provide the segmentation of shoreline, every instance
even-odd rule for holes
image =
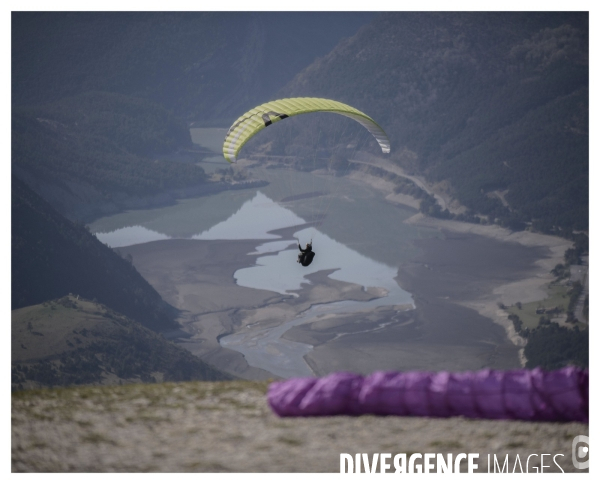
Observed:
[[[498,304],[513,305],[517,302],[527,303],[541,300],[548,297],[548,285],[554,278],[550,272],[556,265],[563,262],[564,254],[567,249],[573,246],[573,242],[554,236],[526,231],[514,232],[496,225],[480,225],[457,221],[434,219],[419,213],[404,222],[410,224],[456,232],[463,234],[474,234],[493,239],[505,243],[516,243],[528,247],[543,247],[549,251],[549,256],[540,258],[535,261],[536,271],[527,277],[516,281],[496,286],[488,296],[474,300],[467,300],[460,302],[465,306],[473,309],[483,316],[490,319],[504,328],[508,337],[516,346],[520,347],[519,354],[521,363],[524,368],[526,361],[523,350],[527,340],[516,333],[513,323],[508,318],[508,313],[499,308]]]
[[[90,224],[99,219],[132,210],[145,210],[176,205],[179,200],[209,196],[225,191],[238,190],[250,188],[259,188],[269,183],[264,180],[252,179],[239,182],[213,182],[166,190],[152,195],[140,196],[119,194],[110,199],[105,199],[100,194],[88,189],[88,187],[80,187],[80,191],[88,190],[90,199],[80,203],[69,210],[66,215],[69,219],[79,220],[86,224]],[[48,198],[59,201],[62,197],[58,191],[51,188],[47,190],[39,188]]]
[[[548,295],[548,284],[554,279],[550,272],[556,265],[563,262],[565,251],[573,246],[573,242],[556,236],[526,231],[514,232],[501,226],[473,224],[459,221],[430,218],[420,212],[403,222],[413,225],[465,234],[478,235],[506,243],[517,243],[526,247],[545,247],[549,252],[549,256],[536,259],[535,264],[540,270],[520,280],[496,286],[487,297],[462,301],[461,304],[476,311],[482,316],[490,319],[503,328],[511,342],[519,348],[519,357],[522,367],[527,363],[524,354],[526,339],[516,333],[513,323],[508,319],[508,313],[498,307],[498,304],[512,305],[518,302],[527,303],[545,299]],[[419,210],[420,201],[412,196],[394,192],[394,183],[367,173],[353,171],[347,177],[353,180],[360,180],[385,194],[385,199],[390,203],[403,205]],[[397,167],[386,160],[375,156],[363,156],[364,159],[355,162],[378,167],[391,173],[407,178],[416,183],[415,177],[408,176],[401,167]],[[457,214],[465,209],[454,200],[448,199],[445,193],[438,193],[423,182],[417,184],[428,193],[436,198],[443,208],[447,208]]]

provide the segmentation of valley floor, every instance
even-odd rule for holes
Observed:
[[[305,358],[316,376],[343,370],[367,373],[378,370],[405,370],[418,369],[460,371],[484,368],[512,368],[520,366],[518,348],[507,336],[506,329],[495,323],[504,323],[496,302],[511,303],[511,297],[518,297],[522,302],[541,296],[548,275],[547,263],[555,255],[548,248],[453,231],[443,227],[444,237],[420,240],[420,256],[400,266],[397,278],[401,287],[410,292],[415,299],[416,309],[411,310],[401,307],[383,307],[378,310],[335,318],[315,320],[289,330],[283,337],[315,347]],[[238,286],[233,276],[237,269],[254,265],[256,256],[251,255],[258,241],[165,240],[127,247],[124,251],[131,254],[136,268],[157,290],[166,301],[181,310],[180,322],[187,335],[180,335],[179,344],[220,369],[246,379],[265,379],[274,376],[267,371],[250,367],[241,353],[220,347],[218,337],[248,327],[271,327],[296,316],[313,305],[325,302],[376,297],[375,293],[366,292],[356,285],[333,280],[320,272],[310,276],[312,283],[297,291],[298,297]],[[364,324],[380,330],[365,332]]]
[[[462,371],[485,367],[510,368],[523,365],[523,339],[516,334],[506,312],[499,309],[498,304],[511,305],[518,301],[525,303],[544,299],[551,269],[560,262],[570,242],[563,239],[530,232],[512,232],[497,226],[488,226],[428,218],[418,214],[404,222],[440,230],[440,237],[418,241],[420,254],[399,267],[397,279],[401,287],[413,295],[417,308],[386,307],[369,313],[350,314],[345,317],[311,321],[288,331],[283,338],[314,346],[313,350],[304,357],[315,375],[323,375],[333,371],[346,370],[364,373],[380,370],[401,370],[420,369]],[[241,378],[261,380],[274,376],[267,371],[249,366],[242,353],[220,347],[219,337],[250,327],[268,328],[295,317],[315,304],[351,299],[360,300],[377,297],[374,292],[365,292],[359,286],[330,279],[325,273],[313,274],[295,297],[238,286],[233,276],[236,270],[256,264],[256,255],[251,255],[260,241],[212,241],[171,239],[126,247],[122,251],[131,255],[136,268],[154,287],[166,301],[181,311],[180,322],[184,331],[176,342],[206,361]],[[382,191],[392,203],[411,204],[403,194],[394,197],[392,185],[383,179],[361,175],[361,179]],[[393,169],[386,160],[371,159],[381,169]],[[292,239],[292,233],[280,230],[283,239]],[[377,331],[364,332],[365,323]]]

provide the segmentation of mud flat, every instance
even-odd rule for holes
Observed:
[[[527,303],[545,299],[548,295],[548,285],[554,278],[550,272],[556,265],[563,262],[565,250],[573,246],[571,241],[558,237],[526,231],[514,232],[495,225],[480,225],[454,221],[435,219],[418,214],[404,222],[442,230],[446,232],[464,236],[479,236],[509,246],[519,246],[525,249],[535,250],[537,254],[532,262],[523,262],[523,266],[514,274],[518,276],[507,280],[491,277],[492,285],[484,294],[480,294],[476,298],[465,297],[460,300],[460,304],[476,311],[482,316],[489,318],[504,328],[511,341],[521,348],[525,345],[524,339],[517,335],[507,313],[499,308],[498,304],[513,305],[517,302]],[[519,353],[521,364],[525,364],[522,348]],[[494,269],[488,266],[490,274],[494,274]],[[495,259],[501,255],[494,255]]]
[[[326,270],[307,276],[311,284],[303,284],[301,289],[293,291],[296,295],[284,295],[274,292],[238,286],[233,275],[237,269],[254,265],[257,255],[248,255],[263,241],[229,241],[175,240],[171,239],[130,246],[120,250],[124,254],[131,254],[135,267],[161,295],[165,301],[180,311],[179,319],[183,332],[177,335],[176,342],[211,364],[242,378],[253,379],[268,379],[276,376],[266,371],[249,366],[241,353],[224,348],[218,343],[221,337],[251,327],[255,330],[277,326],[284,320],[294,318],[314,305],[346,300],[365,301],[383,296],[378,288],[363,288],[358,285],[330,279]]]
[[[461,371],[484,367],[511,368],[524,365],[522,354],[523,340],[517,335],[505,312],[499,309],[498,303],[510,304],[540,300],[546,297],[546,288],[552,277],[549,271],[563,259],[564,251],[572,244],[565,239],[527,232],[511,232],[498,226],[484,226],[426,218],[419,214],[407,222],[439,229],[445,237],[425,239],[418,242],[421,253],[399,267],[398,283],[415,297],[416,309],[411,311],[391,311],[386,307],[370,313],[329,320],[326,326],[319,322],[293,328],[284,337],[315,345],[315,349],[305,357],[317,375],[344,369],[364,373],[381,369],[400,370],[420,369]],[[361,333],[359,325],[374,327],[386,320],[390,323],[378,330]]]
[[[419,240],[420,254],[400,266],[397,279],[401,287],[413,295],[417,308],[384,306],[372,310],[340,315],[323,315],[291,329],[283,335],[285,339],[314,346],[304,358],[315,375],[344,370],[366,373],[377,370],[398,370],[421,369],[462,371],[485,367],[510,368],[521,366],[517,346],[510,340],[504,327],[497,324],[498,300],[510,305],[517,300],[524,302],[542,297],[550,269],[563,254],[566,241],[551,241],[555,245],[541,244],[537,234],[507,234],[500,231],[501,237],[492,237],[468,230],[458,231],[443,225],[443,221],[416,219],[411,223],[440,224],[444,237]],[[291,318],[297,317],[314,305],[344,300],[367,300],[383,296],[377,287],[365,290],[357,285],[333,280],[324,271],[309,276],[310,284],[303,284],[295,296],[238,286],[233,276],[236,270],[256,263],[255,247],[263,241],[244,240],[240,241],[164,240],[122,248],[120,252],[132,254],[135,266],[169,303],[180,310],[180,322],[185,333],[177,342],[215,366],[242,378],[265,379],[275,377],[267,371],[249,366],[242,353],[221,347],[220,337],[252,327],[272,328]]]
[[[513,368],[525,364],[519,351],[524,342],[514,331],[511,323],[498,305],[530,302],[546,298],[546,286],[552,278],[550,271],[562,258],[570,242],[560,238],[529,232],[514,232],[498,227],[427,218],[418,213],[404,223],[437,229],[438,237],[430,235],[413,242],[420,250],[408,260],[398,261],[397,283],[412,295],[416,307],[386,305],[340,314],[316,314],[279,336],[283,340],[300,343],[305,348],[296,354],[303,356],[312,374],[319,375],[342,370],[366,373],[377,370],[472,370],[484,367]],[[212,364],[241,378],[264,379],[275,376],[268,370],[252,367],[242,353],[222,347],[220,339],[234,333],[244,339],[246,347],[263,330],[267,331],[295,318],[301,318],[316,305],[346,301],[365,301],[385,296],[382,288],[363,288],[359,285],[330,279],[326,270],[314,273],[292,295],[237,285],[234,276],[237,270],[255,266],[260,255],[256,249],[264,240],[184,240],[170,239],[122,248],[121,253],[131,253],[135,266],[168,303],[180,310],[179,320],[185,333],[177,340],[181,345]],[[375,177],[363,177],[362,181],[387,194],[389,203],[400,204],[407,200],[393,196],[392,184]],[[291,239],[297,227],[274,231],[285,241]],[[302,270],[293,263],[286,270]]]
[[[280,294],[237,286],[232,274],[240,267],[254,263],[255,258],[247,255],[257,244],[251,241],[208,241],[173,239],[130,246],[120,249],[122,253],[132,255],[135,267],[161,295],[165,301],[180,310],[179,321],[184,332],[175,341],[206,361],[242,378],[263,379],[273,377],[265,371],[249,367],[240,353],[222,348],[217,340],[220,336],[235,331],[235,313],[241,308],[261,307],[282,299]]]
[[[518,244],[523,247],[540,249],[540,255],[532,267],[524,268],[525,272],[519,270],[519,277],[503,282],[498,280],[483,294],[477,294],[474,298],[466,296],[457,302],[465,307],[475,310],[478,314],[493,321],[503,327],[510,341],[519,348],[519,359],[522,366],[526,363],[523,352],[525,340],[515,332],[513,324],[508,318],[507,312],[500,309],[498,304],[512,305],[517,302],[527,303],[545,299],[548,295],[548,284],[554,279],[550,272],[557,264],[562,263],[565,251],[572,246],[572,242],[558,237],[526,231],[514,232],[496,225],[484,225],[431,218],[419,213],[404,222],[406,223],[446,231],[444,232],[484,237],[508,244]],[[360,163],[376,166],[392,173],[410,178],[426,191],[434,196],[440,205],[454,213],[461,213],[466,208],[460,206],[456,200],[452,200],[447,194],[434,192],[431,187],[405,174],[401,168],[386,160],[376,157],[368,156]],[[412,207],[418,209],[420,201],[408,195],[394,193],[394,183],[365,173],[353,172],[348,177],[355,179],[359,179],[383,193],[388,202]],[[485,265],[492,270],[489,263]],[[495,279],[492,272],[491,280]]]

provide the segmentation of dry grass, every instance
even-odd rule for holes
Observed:
[[[574,471],[571,461],[571,444],[573,437],[580,434],[589,435],[587,425],[576,423],[557,424],[508,421],[480,421],[461,418],[443,419],[380,417],[371,416],[282,419],[273,414],[266,401],[267,382],[234,381],[230,382],[191,382],[52,389],[15,392],[12,396],[12,471],[18,472],[339,472],[340,453],[356,454],[361,453],[441,453],[475,452],[480,454],[479,471],[487,471],[487,454],[493,454],[503,461],[506,454],[513,463],[517,453],[523,462],[530,453],[566,454],[558,460],[565,471]]]

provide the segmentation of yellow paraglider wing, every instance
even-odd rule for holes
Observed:
[[[287,98],[266,103],[252,109],[238,118],[228,131],[223,144],[223,153],[228,162],[235,163],[239,152],[246,142],[264,128],[283,119],[301,114],[317,112],[328,112],[335,113],[349,117],[360,123],[364,127],[374,136],[384,153],[390,153],[390,142],[384,130],[371,118],[355,108],[333,100],[317,98]]]

